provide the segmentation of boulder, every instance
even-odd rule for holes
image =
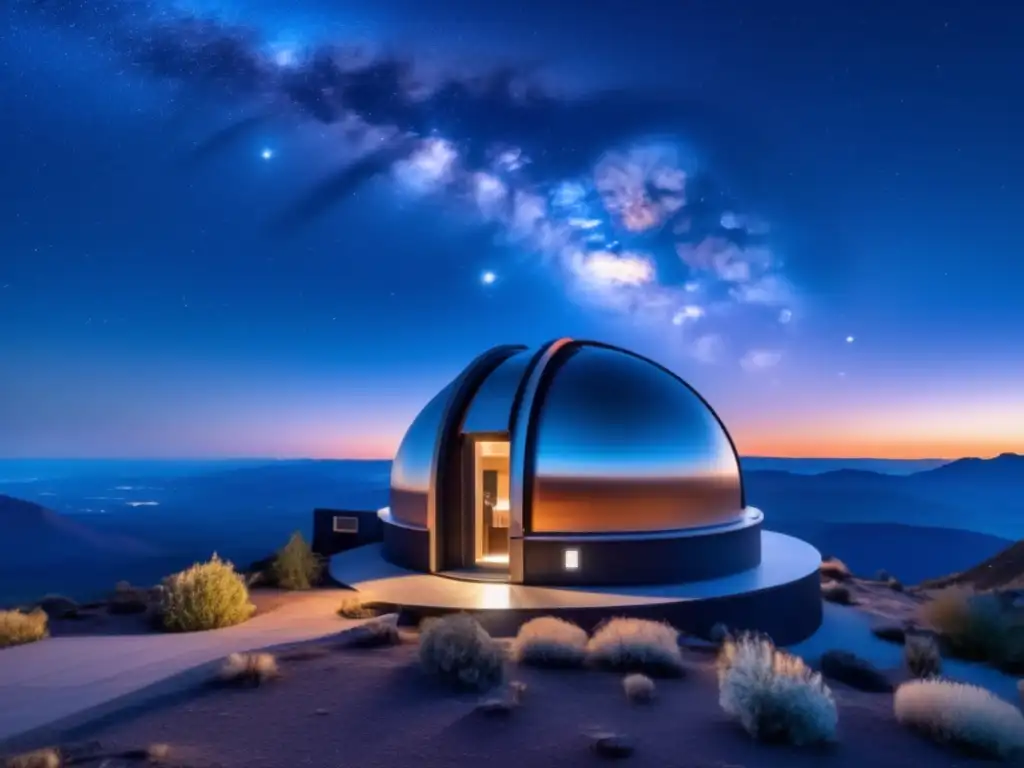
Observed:
[[[893,685],[882,671],[877,668],[870,662],[857,656],[851,652],[840,650],[830,650],[823,654],[820,661],[820,670],[825,677],[838,681],[858,690],[879,693],[893,691]]]
[[[599,756],[616,759],[626,758],[635,752],[635,741],[630,737],[624,734],[614,733],[597,733],[593,737],[592,748]]]

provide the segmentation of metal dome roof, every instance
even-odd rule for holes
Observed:
[[[430,528],[438,507],[454,489],[446,488],[463,434],[507,435],[511,445],[512,535],[567,533],[647,533],[728,524],[742,518],[745,502],[738,456],[728,432],[707,402],[679,377],[653,361],[629,351],[596,342],[560,339],[533,350],[514,346],[497,347],[480,356],[426,406],[413,423],[398,449],[392,469],[391,515],[396,524]]]

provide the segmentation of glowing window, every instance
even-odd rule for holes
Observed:
[[[564,549],[564,570],[578,570],[580,566],[580,553],[578,549]]]

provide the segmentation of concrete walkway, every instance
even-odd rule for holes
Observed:
[[[342,619],[336,614],[345,591],[331,590],[298,595],[282,605],[239,626],[209,632],[178,634],[83,636],[49,638],[39,642],[0,650],[0,753],[16,737],[53,726],[58,728],[80,726],[84,719],[105,715],[114,703],[136,701],[145,690],[155,690],[158,683],[216,661],[233,652],[253,650],[325,637],[363,622]]]

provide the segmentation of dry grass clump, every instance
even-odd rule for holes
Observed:
[[[826,578],[837,581],[844,581],[848,580],[852,577],[852,573],[845,563],[837,558],[833,557],[823,558],[820,567],[820,574]]]
[[[218,680],[223,683],[246,684],[257,686],[280,675],[276,658],[270,653],[232,653],[225,660],[218,673]]]
[[[899,643],[904,643],[908,632],[904,626],[896,624],[887,623],[873,626],[871,632],[877,637],[888,642]]]
[[[477,621],[467,614],[454,614],[424,622],[420,640],[419,658],[424,670],[457,688],[472,690],[488,690],[502,681],[504,673],[504,657],[500,646]]]
[[[155,743],[149,745],[146,750],[147,759],[153,762],[160,762],[165,760],[170,756],[171,750],[170,745],[163,743]]]
[[[821,589],[822,598],[826,601],[842,605],[852,605],[854,601],[850,589],[846,586],[833,581],[822,584]]]
[[[358,597],[352,596],[344,599],[341,606],[338,611],[338,615],[344,618],[353,619],[364,619],[377,617],[379,613],[376,609],[362,602]]]
[[[953,655],[970,660],[985,660],[1004,668],[1018,668],[1024,660],[1024,625],[1009,612],[997,593],[979,593],[967,588],[956,586],[942,590],[921,607],[922,618],[939,633]]]
[[[925,735],[934,741],[957,747],[982,756],[1004,759],[1024,753],[1024,717],[1018,709],[984,689],[975,686],[934,679],[904,683],[897,689],[894,699],[894,714],[900,723]]]
[[[4,763],[5,768],[61,768],[62,762],[60,752],[54,748],[44,748],[9,757]]]
[[[588,637],[587,632],[574,623],[550,616],[545,616],[530,620],[521,626],[512,645],[511,656],[517,662],[535,666],[565,668],[582,666],[586,658]]]
[[[0,648],[4,648],[38,641],[48,636],[48,615],[43,609],[37,608],[29,612],[23,612],[19,610],[0,611]]]
[[[834,740],[838,717],[837,708],[831,692],[819,675],[807,667],[802,660],[777,649],[770,639],[747,634],[735,639],[730,638],[723,646],[718,658],[719,702],[725,712],[736,718],[747,732],[756,739],[768,742],[784,742],[800,745],[825,742]]]
[[[5,768],[61,768],[61,757],[59,751],[54,748],[44,748],[29,752],[15,755],[7,759],[4,763]]]
[[[232,564],[215,555],[208,563],[198,563],[183,571],[166,578],[163,583],[164,589],[161,608],[161,619],[164,629],[177,632],[202,631],[237,625],[249,619],[256,608],[251,604],[244,577],[236,572]]]
[[[77,618],[80,607],[77,602],[63,595],[51,593],[43,596],[40,600],[36,602],[35,607],[39,608],[46,612],[48,616],[54,619]]]
[[[587,647],[588,660],[595,665],[607,669],[626,672],[640,672],[657,676],[681,676],[685,670],[678,640],[678,630],[665,623],[639,619],[613,618],[599,627],[589,641]]]
[[[656,695],[656,687],[654,681],[648,676],[638,673],[632,673],[624,677],[622,681],[624,691],[628,700],[635,703],[649,703],[653,701]]]
[[[906,639],[904,650],[904,662],[909,672],[914,678],[923,679],[937,677],[941,672],[942,665],[940,649],[934,638],[928,635],[909,635]]]
[[[715,644],[720,645],[726,641],[730,637],[732,633],[728,626],[722,622],[717,622],[710,629],[708,637],[709,641]]]
[[[300,532],[296,530],[287,543],[276,554],[270,566],[273,583],[280,588],[290,590],[308,590],[319,583],[323,572],[323,562],[313,551]]]
[[[120,581],[115,584],[115,590],[110,596],[107,602],[107,609],[108,613],[119,615],[144,614],[150,607],[150,591],[144,588],[134,586],[126,581]]]

